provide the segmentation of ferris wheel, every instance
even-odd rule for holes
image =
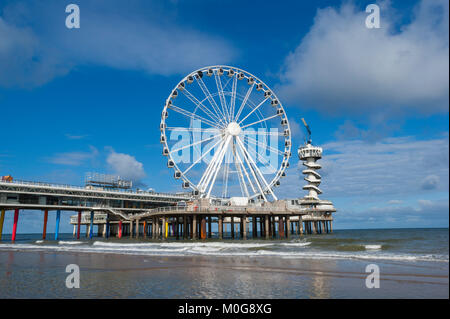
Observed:
[[[168,157],[167,166],[174,169],[174,177],[182,182],[182,188],[192,188],[194,195],[203,198],[220,198],[241,197],[266,201],[270,199],[277,200],[273,189],[280,185],[280,179],[285,176],[291,154],[291,134],[288,120],[283,106],[273,91],[262,81],[255,76],[239,68],[227,66],[218,65],[199,69],[184,77],[175,87],[167,99],[162,113],[160,128],[161,134],[160,141],[163,145],[163,155]]]

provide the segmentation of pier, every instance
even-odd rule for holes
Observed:
[[[292,235],[323,234],[332,232],[332,217],[330,208],[311,207],[306,208],[297,201],[286,201],[282,200],[254,205],[236,206],[212,205],[208,199],[192,199],[190,194],[141,193],[106,190],[95,190],[72,186],[15,181],[0,181],[0,240],[3,227],[5,213],[9,211],[14,214],[14,221],[12,238],[14,242],[18,230],[17,226],[19,218],[27,218],[26,211],[31,210],[41,211],[43,215],[43,227],[42,238],[46,239],[48,211],[56,211],[56,226],[54,233],[57,241],[59,232],[59,222],[61,213],[77,213],[71,217],[74,238],[81,239],[81,226],[85,227],[85,234],[89,237],[102,237],[163,239],[167,238],[182,239],[202,239],[213,238],[224,239],[224,233],[230,233],[230,239],[265,238],[288,238]],[[213,225],[217,225],[217,231],[213,233]]]

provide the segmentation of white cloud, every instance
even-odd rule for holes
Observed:
[[[375,143],[367,143],[360,140],[331,142],[323,145],[324,155],[322,162],[323,168],[322,172],[323,180],[322,190],[331,196],[346,196],[387,195],[391,196],[400,195],[404,196],[413,193],[423,193],[422,187],[424,178],[431,175],[441,176],[443,182],[435,185],[435,191],[448,191],[449,163],[449,144],[448,135],[440,139],[424,140],[417,140],[411,137],[385,138]]]
[[[429,176],[425,177],[422,183],[422,189],[427,190],[429,190],[436,189],[440,180],[438,175],[427,175]]]
[[[415,203],[409,205],[397,206],[374,206],[367,209],[355,208],[341,208],[335,215],[335,224],[340,228],[355,228],[355,224],[362,228],[377,228],[398,227],[402,228],[413,227],[448,227],[448,212],[449,210],[448,199],[443,200],[419,200]]]
[[[146,176],[142,163],[137,161],[134,156],[122,153],[116,153],[113,149],[107,158],[107,163],[114,172],[116,174],[123,178],[131,180],[134,182],[140,182],[140,180]]]
[[[44,7],[40,1],[17,2],[6,6],[0,19],[0,70],[0,86],[24,86],[29,87],[41,85],[60,75],[65,74],[77,66],[90,65],[100,65],[118,69],[135,70],[161,75],[183,74],[205,65],[229,62],[235,54],[234,49],[223,39],[210,35],[204,30],[195,30],[187,23],[179,23],[170,11],[176,4],[163,4],[137,0],[132,7],[118,1],[88,1],[79,0],[81,28],[68,30],[64,25],[64,6],[59,3],[47,3]],[[61,11],[61,15],[54,14]]]
[[[47,161],[53,164],[73,166],[79,166],[85,163],[86,161],[95,159],[99,153],[96,147],[90,146],[90,152],[73,152],[57,153],[52,157],[47,159]]]
[[[280,95],[287,101],[305,107],[313,107],[325,112],[333,112],[352,111],[360,114],[371,113],[394,113],[413,109],[423,113],[448,112],[449,85],[448,0],[422,1],[416,8],[411,24],[403,25],[397,33],[392,29],[398,21],[394,18],[393,9],[385,4],[381,4],[381,29],[367,29],[364,24],[367,13],[346,2],[339,9],[327,8],[318,10],[313,26],[293,53],[287,57],[281,77],[283,82],[280,88]]]
[[[0,16],[0,86],[8,87],[13,86],[34,86],[42,84],[59,75],[67,73],[67,67],[62,65],[59,60],[54,54],[50,54],[41,44],[39,39],[30,28],[19,27],[9,24]]]
[[[358,198],[379,196],[383,198],[382,202],[393,199],[398,200],[414,194],[423,194],[424,181],[430,186],[426,192],[448,192],[449,164],[449,141],[447,135],[439,139],[425,140],[418,140],[412,137],[406,137],[384,138],[377,142],[369,143],[359,140],[341,140],[320,145],[324,150],[323,157],[319,162],[322,166],[320,173],[322,177],[322,183],[320,187],[324,193],[321,197],[325,199],[340,197],[345,198]],[[276,191],[283,197],[297,197],[302,196],[306,193],[301,188],[305,183],[301,170],[305,168],[300,161],[297,166],[288,170],[286,178],[282,179],[280,188]],[[437,183],[435,176],[439,176]]]

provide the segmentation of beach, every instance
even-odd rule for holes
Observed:
[[[266,240],[180,241],[153,242],[149,240],[85,239],[78,241],[71,239],[69,233],[64,240],[43,242],[32,235],[24,235],[14,244],[4,240],[0,245],[0,298],[240,298],[261,298],[265,299],[292,298],[449,298],[448,273],[448,229],[431,229],[427,230],[397,230],[337,231],[333,234],[301,237],[284,240]],[[70,264],[77,264],[80,270],[80,288],[66,288],[66,266]],[[366,288],[366,266],[374,263],[380,269],[380,288]]]

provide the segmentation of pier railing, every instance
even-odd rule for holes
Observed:
[[[9,182],[1,181],[0,180],[0,184],[21,186],[42,187],[55,188],[67,190],[77,190],[97,192],[108,192],[124,194],[128,194],[144,196],[153,196],[170,197],[182,199],[186,200],[190,198],[190,196],[188,193],[184,194],[179,194],[160,192],[150,192],[141,190],[137,191],[121,189],[113,189],[91,188],[87,188],[82,186],[78,186],[65,184],[50,183],[40,182],[36,182],[21,180],[14,180]]]

